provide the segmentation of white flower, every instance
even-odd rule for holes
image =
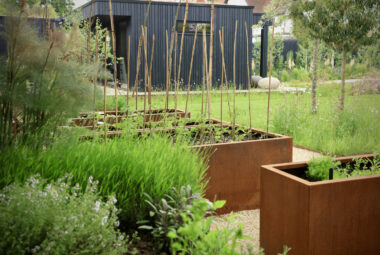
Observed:
[[[95,205],[93,209],[97,212],[99,211],[101,203],[98,201],[97,202],[96,200]]]
[[[88,179],[89,183],[92,184],[93,182],[93,177],[91,175]]]
[[[103,226],[107,223],[108,219],[108,216],[106,216],[102,218],[101,226],[102,225]]]
[[[115,227],[119,227],[120,223],[119,221],[116,221],[114,224]]]
[[[111,199],[109,200],[113,203],[111,204],[116,204],[117,203],[117,199],[113,196],[109,198]]]
[[[40,250],[40,246],[36,245],[38,246],[35,246],[32,250],[31,249],[32,253],[36,253]]]

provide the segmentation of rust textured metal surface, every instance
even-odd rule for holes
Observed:
[[[290,171],[303,171],[307,166],[306,162],[293,163],[265,166],[261,170],[261,195],[260,242],[267,255],[278,254],[284,245],[291,247],[291,254],[337,255],[342,254],[380,254],[380,175],[357,177],[329,181],[309,182],[288,173]],[[343,163],[351,162],[354,157],[371,157],[371,154],[335,158]]]
[[[267,134],[264,130],[252,129],[253,132],[268,136],[262,139],[224,143],[210,144],[192,146],[192,148],[200,150],[210,155],[207,163],[209,167],[206,173],[206,178],[208,182],[206,187],[205,196],[212,201],[216,199],[219,200],[226,200],[226,205],[216,212],[220,214],[244,210],[256,209],[260,207],[260,165],[282,163],[292,161],[293,145],[293,138],[271,133]],[[108,137],[114,137],[122,135],[124,131],[111,131],[106,133]],[[167,128],[155,129],[151,132],[168,132],[177,128],[175,127]],[[213,124],[220,124],[220,120],[210,119]],[[231,124],[227,122],[223,122],[223,127],[229,127]],[[147,132],[147,130],[137,130],[138,133]],[[198,125],[184,127],[190,129]],[[91,136],[86,138],[91,140]]]
[[[212,153],[208,162],[209,166],[206,177],[209,180],[206,188],[206,198],[211,199],[226,200],[226,205],[217,212],[221,214],[236,211],[260,208],[260,166],[266,164],[272,164],[292,161],[292,138],[276,134],[269,134],[269,138],[257,140],[194,146],[193,147]],[[263,134],[266,132],[252,128],[253,131]]]

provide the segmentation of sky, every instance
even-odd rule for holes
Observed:
[[[80,6],[89,1],[91,0],[73,0],[75,4],[75,8],[79,7]]]

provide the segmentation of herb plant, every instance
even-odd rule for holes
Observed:
[[[162,198],[174,187],[190,185],[193,190],[202,194],[206,182],[202,182],[206,169],[206,165],[202,159],[206,157],[195,150],[189,149],[186,142],[177,141],[174,145],[172,140],[166,136],[158,135],[152,135],[146,138],[136,138],[127,134],[123,137],[105,141],[98,140],[79,142],[69,138],[65,138],[42,151],[34,151],[27,147],[18,147],[1,154],[0,159],[0,165],[2,170],[0,174],[0,187],[3,187],[15,181],[24,181],[31,176],[38,173],[49,181],[59,179],[65,174],[70,172],[73,176],[73,181],[80,184],[84,188],[89,177],[92,176],[99,181],[99,193],[105,197],[115,193],[120,209],[119,216],[123,222],[132,226],[139,220],[146,219],[151,209],[145,201],[144,192],[153,197]]]
[[[307,177],[312,181],[317,181],[328,180],[329,178],[329,169],[336,169],[340,164],[340,162],[336,162],[330,157],[322,157],[318,158],[314,158],[308,162],[308,170],[306,173]]]
[[[306,174],[310,181],[320,181],[329,179],[329,169],[333,169],[333,179],[338,179],[351,177],[362,176],[366,176],[371,175],[380,174],[380,158],[377,154],[373,160],[364,158],[357,158],[353,160],[353,164],[342,164],[338,161],[333,161],[332,157],[326,157],[316,158],[308,162],[308,170]]]
[[[352,167],[349,165],[341,169],[337,169],[334,173],[334,179],[346,178],[351,177],[361,176],[378,175],[380,174],[380,158],[378,154],[377,156],[375,156],[373,160],[363,158],[359,158],[352,160],[354,161],[354,165]]]
[[[151,220],[140,221],[140,224],[145,224],[139,227],[141,229],[146,229],[151,231],[151,233],[155,240],[156,245],[159,250],[168,250],[170,245],[170,240],[167,236],[170,231],[174,231],[180,228],[183,224],[182,214],[186,214],[192,217],[190,209],[194,200],[202,198],[200,193],[193,193],[190,186],[186,185],[179,188],[173,188],[162,200],[154,199],[147,194],[145,194],[147,198],[146,201],[150,206],[151,210],[149,214]]]
[[[116,199],[112,197],[104,201],[97,194],[97,183],[90,177],[84,192],[80,192],[81,187],[77,184],[74,186],[70,184],[71,177],[65,177],[53,182],[48,183],[36,175],[28,179],[25,184],[15,183],[4,188],[0,195],[0,254],[30,254],[34,253],[41,254],[126,254],[128,247],[128,241],[125,236],[116,229],[119,223],[117,216]]]

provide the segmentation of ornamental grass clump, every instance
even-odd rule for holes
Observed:
[[[19,147],[9,150],[0,156],[0,165],[2,169],[0,176],[0,188],[15,181],[24,181],[32,175],[39,173],[44,178],[50,181],[60,178],[67,173],[73,174],[73,183],[78,183],[85,189],[88,178],[92,176],[99,181],[99,192],[104,197],[114,194],[118,201],[118,206],[121,210],[119,216],[125,228],[129,228],[130,223],[132,228],[136,221],[146,218],[150,208],[145,202],[144,192],[153,197],[162,198],[174,187],[189,185],[196,192],[203,193],[205,182],[202,182],[207,168],[202,155],[198,152],[188,148],[187,143],[173,140],[163,135],[153,135],[145,138],[127,137],[105,141],[87,141],[77,142],[66,138],[41,151],[33,151],[25,147]]]
[[[115,254],[125,254],[128,249],[128,242],[124,235],[116,229],[118,225],[116,202],[114,196],[104,201],[97,193],[97,183],[90,178],[89,182],[83,192],[78,192],[81,188],[78,184],[71,186],[70,177],[64,177],[56,181],[49,183],[37,176],[32,176],[24,184],[16,183],[9,185],[0,191],[0,254],[7,254]]]
[[[78,24],[74,24],[68,29],[59,28],[55,23],[44,30],[42,36],[36,27],[33,27],[31,22],[23,11],[14,10],[10,9],[9,13],[4,19],[4,28],[0,35],[6,42],[7,48],[7,55],[0,57],[0,148],[6,148],[16,143],[26,141],[30,135],[39,133],[43,140],[53,136],[59,124],[64,123],[67,118],[74,116],[81,110],[89,109],[94,88],[91,84],[91,77],[104,78],[106,75],[99,64],[94,62],[83,63],[85,48],[82,30]]]

